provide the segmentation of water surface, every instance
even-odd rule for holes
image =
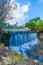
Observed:
[[[38,61],[43,63],[43,45],[38,38],[37,33],[33,31],[10,31],[10,35],[9,44],[9,48],[14,50],[18,53],[20,53],[32,59],[38,60]]]

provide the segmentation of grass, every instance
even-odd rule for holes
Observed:
[[[18,54],[13,56],[12,54],[11,59],[13,63],[15,61],[16,62],[22,59],[27,60],[25,59],[29,59],[21,54]]]

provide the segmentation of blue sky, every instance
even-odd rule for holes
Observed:
[[[29,19],[37,17],[41,17],[39,18],[43,19],[43,0],[42,1],[41,3],[41,0],[35,0],[37,1],[33,0],[35,1],[32,0],[29,12],[28,13],[29,15]]]
[[[29,11],[28,12],[28,17],[29,15],[28,19],[34,18],[35,17],[39,17],[43,19],[43,0],[15,0],[18,2],[22,5],[23,4],[30,3]]]
[[[17,3],[17,9],[15,13],[14,11],[15,15],[15,20],[13,20],[11,24],[13,23],[14,24],[16,22],[18,22],[19,25],[23,25],[24,24],[29,20],[36,17],[41,17],[39,18],[43,19],[43,0],[15,0],[16,5]]]

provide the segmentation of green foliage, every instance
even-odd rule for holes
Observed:
[[[43,26],[41,25],[43,25],[41,21],[37,21],[36,24],[36,31],[39,32],[43,30]]]
[[[21,54],[15,54],[17,55],[12,55],[11,58],[12,62],[16,61],[14,62],[16,62],[23,59],[26,59],[24,60],[29,59]]]
[[[43,20],[41,20],[38,16],[37,18],[29,20],[30,21],[26,23],[25,26],[32,29],[33,31],[33,28],[36,32],[40,32],[43,31]]]
[[[3,29],[7,29],[11,28],[11,25],[8,23],[4,22],[0,22],[0,27],[1,25]]]
[[[33,20],[31,20],[27,23],[24,25],[27,27],[33,29],[35,28],[35,20],[31,19]]]

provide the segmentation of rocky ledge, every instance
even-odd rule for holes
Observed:
[[[15,51],[8,49],[8,47],[6,47],[2,44],[0,44],[0,65],[43,65],[42,63],[37,62],[37,60],[35,60],[29,59],[22,55],[15,52]]]

